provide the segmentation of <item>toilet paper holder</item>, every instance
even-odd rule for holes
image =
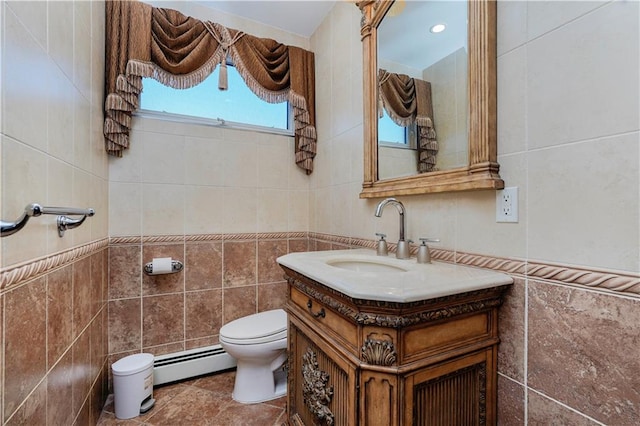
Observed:
[[[171,269],[172,269],[170,273],[175,273],[179,272],[183,270],[184,266],[182,262],[177,260],[172,260],[171,263]],[[153,273],[153,262],[149,262],[144,265],[143,269],[145,274],[150,275],[156,275],[154,274]]]

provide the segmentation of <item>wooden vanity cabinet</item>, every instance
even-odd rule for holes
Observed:
[[[289,425],[357,425],[399,425],[464,426],[496,424],[496,397],[498,326],[498,309],[508,285],[421,301],[402,303],[355,299],[325,286],[281,265],[285,271],[289,290],[287,309],[289,316],[288,405]]]

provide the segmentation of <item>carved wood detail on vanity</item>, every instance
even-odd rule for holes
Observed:
[[[399,328],[417,324],[449,318],[460,315],[498,307],[502,304],[502,299],[495,297],[496,291],[500,293],[506,290],[509,286],[501,286],[493,288],[475,291],[471,300],[468,293],[459,294],[422,301],[406,303],[385,302],[373,300],[354,299],[323,285],[319,283],[312,283],[304,276],[283,266],[286,272],[286,279],[290,286],[294,287],[309,296],[321,302],[342,315],[351,319],[359,325],[375,325],[385,327]],[[390,312],[400,310],[408,312],[401,315],[377,312],[383,310]]]
[[[440,424],[432,407],[437,406],[443,406],[456,407],[452,411],[452,415],[447,417],[448,424],[472,425],[477,424],[482,426],[487,424],[486,413],[487,373],[485,362],[469,366],[422,383],[415,388],[414,399],[414,412],[416,416],[413,420],[413,424]],[[458,390],[464,390],[467,394],[460,394]]]
[[[330,426],[334,424],[334,415],[328,407],[333,397],[333,387],[328,385],[329,378],[329,374],[319,368],[316,353],[310,348],[308,348],[302,358],[303,396],[305,404],[320,422],[323,422]]]
[[[297,425],[339,425],[394,425],[423,424],[449,426],[454,424],[475,425],[496,425],[496,401],[498,322],[498,309],[508,285],[425,300],[404,303],[357,299],[334,290],[282,265],[285,271],[289,287],[288,311],[290,336],[289,344],[290,358],[288,409],[290,423]],[[326,380],[313,386],[319,392],[327,410],[325,414],[309,407],[309,372]],[[324,311],[324,316],[315,314]]]
[[[371,339],[366,339],[361,349],[362,355],[362,360],[366,363],[374,365],[390,366],[395,363],[397,356],[395,348],[392,342],[388,341]]]

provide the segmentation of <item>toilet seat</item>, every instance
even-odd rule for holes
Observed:
[[[285,311],[281,309],[277,309],[251,315],[237,319],[223,326],[220,330],[220,341],[240,345],[247,345],[265,343],[286,339],[287,335],[287,315]]]

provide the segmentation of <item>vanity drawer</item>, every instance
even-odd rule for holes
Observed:
[[[291,301],[304,312],[304,319],[311,327],[323,327],[317,332],[329,332],[335,338],[337,338],[350,347],[355,354],[358,340],[357,335],[357,326],[327,307],[327,306],[292,287],[291,290]]]

